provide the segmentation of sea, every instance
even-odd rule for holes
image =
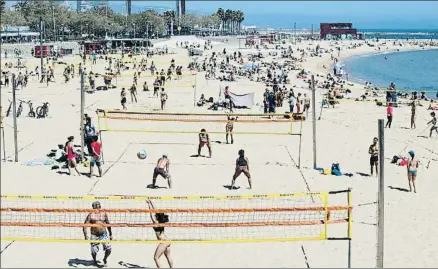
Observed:
[[[425,50],[401,52],[386,53],[367,55],[355,56],[348,59],[342,63],[344,71],[349,74],[349,79],[355,82],[362,83],[369,82],[378,87],[388,87],[391,82],[395,83],[398,89],[410,90],[419,92],[424,91],[430,97],[437,98],[438,86],[438,48],[431,50]]]

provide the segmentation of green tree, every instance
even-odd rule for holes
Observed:
[[[225,13],[223,9],[221,8],[219,8],[216,13],[217,16],[219,17],[221,26],[222,26],[221,29],[222,34],[224,32],[225,24]]]
[[[0,0],[0,13],[2,14],[4,13],[6,9],[6,5],[5,0]]]

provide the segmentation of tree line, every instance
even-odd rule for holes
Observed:
[[[19,1],[14,5],[12,9],[6,9],[5,4],[5,0],[0,0],[1,18],[1,22],[2,26],[29,26],[31,31],[39,32],[41,17],[44,27],[44,38],[53,40],[61,36],[63,39],[89,36],[100,37],[106,36],[123,37],[135,35],[137,37],[148,37],[170,33],[170,28],[172,24],[176,30],[180,26],[187,32],[196,28],[207,28],[219,30],[223,34],[235,34],[240,33],[240,28],[241,24],[244,20],[244,14],[242,11],[224,10],[220,7],[216,13],[208,15],[200,15],[192,13],[183,14],[178,20],[174,11],[159,12],[155,10],[150,9],[127,16],[116,12],[108,6],[99,6],[83,12],[77,12],[57,1],[53,0],[25,0]]]

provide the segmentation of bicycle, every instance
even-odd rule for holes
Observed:
[[[10,104],[7,111],[6,112],[6,117],[8,117],[10,115],[12,107],[12,101],[8,100],[10,101]]]
[[[23,110],[22,102],[23,103],[24,101],[23,100],[19,100],[19,102],[20,102],[18,107],[17,110],[16,116],[19,117],[21,114]]]
[[[33,108],[33,104],[32,101],[28,101],[27,103],[29,107],[29,110],[28,117],[35,117],[36,115],[36,114]]]
[[[48,102],[44,102],[42,106],[37,107],[36,110],[37,118],[46,118],[48,116],[49,108],[49,104]]]

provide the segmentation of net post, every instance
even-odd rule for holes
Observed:
[[[348,208],[348,235],[347,233],[348,241],[348,255],[347,268],[353,268],[351,267],[352,259],[352,222],[352,188],[348,188],[349,192],[347,194]]]
[[[5,136],[3,122],[3,114],[2,107],[0,104],[0,122],[1,134],[2,140],[3,156],[3,161],[6,162],[6,157],[5,140]]]
[[[313,168],[316,169],[317,167],[317,155],[316,136],[317,132],[316,131],[316,93],[315,86],[314,75],[312,75],[311,78],[312,98],[312,104],[313,110],[312,117],[313,137]]]
[[[101,146],[101,160],[102,164],[104,164],[104,160],[103,147],[102,132],[101,127],[101,118],[99,114],[99,110],[96,110],[96,113],[98,118],[98,122],[99,138],[102,148]]]
[[[298,168],[301,168],[301,159],[302,143],[302,137],[303,133],[302,135],[303,125],[303,121],[300,122],[300,126],[299,143],[299,149],[298,164]]]
[[[15,157],[14,161],[17,162],[18,162],[18,135],[17,118],[16,99],[16,78],[15,74],[12,74],[12,93],[13,101],[12,99],[13,105],[13,116],[14,136],[14,153]]]
[[[376,268],[384,268],[384,208],[384,156],[385,158],[384,149],[384,120],[379,118],[378,123],[378,127],[379,149],[379,178],[378,201],[378,218],[377,222],[378,226],[377,237],[377,261]]]
[[[325,210],[324,219],[324,238],[326,239],[328,236],[328,224],[330,211],[329,213],[328,208],[328,197],[329,193],[325,193],[324,196],[323,200],[324,206],[324,212]]]
[[[84,127],[84,119],[85,99],[85,84],[84,86],[85,80],[85,73],[84,69],[81,73],[80,87],[81,89],[81,101],[80,120],[80,129],[79,129],[81,133],[80,132],[81,140],[81,155],[83,161],[84,159],[84,149],[85,141],[83,129]],[[84,47],[84,52],[85,50],[85,45]],[[84,53],[84,58],[85,56],[85,51]],[[84,68],[85,70],[85,65]]]
[[[192,73],[192,76],[194,76],[194,83],[193,87],[194,91],[194,98],[193,102],[194,102],[193,104],[195,108],[196,106],[196,102],[197,86],[197,77],[196,73]]]

